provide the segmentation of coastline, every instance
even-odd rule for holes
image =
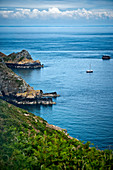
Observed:
[[[15,68],[19,69],[17,68],[22,69],[37,69],[45,67],[44,66],[44,64],[36,63],[29,63],[25,64],[11,63],[4,63],[8,66],[7,67],[11,68]]]
[[[1,136],[0,140],[1,146],[0,144],[1,149],[0,156],[1,169],[5,169],[7,164],[7,169],[26,169],[26,167],[30,169],[37,169],[37,165],[40,170],[42,168],[55,169],[56,166],[59,169],[64,169],[65,164],[65,168],[72,169],[106,169],[106,167],[112,170],[113,162],[113,155],[112,150],[106,150],[104,151],[98,150],[94,147],[90,147],[90,141],[84,144],[77,139],[73,138],[68,135],[66,130],[56,126],[50,124],[44,119],[29,112],[25,110],[15,106],[0,99],[0,110],[1,110],[0,114],[1,120],[0,118],[1,130],[0,129]]]
[[[44,67],[44,65],[38,60],[34,61],[28,51],[24,50],[20,51],[22,52],[12,53],[8,55],[8,56],[1,52],[0,53],[0,77],[1,75],[0,84],[0,98],[12,103],[15,104],[22,105],[20,104],[27,105],[37,104],[40,105],[52,105],[57,103],[53,101],[52,98],[59,97],[59,95],[55,92],[45,93],[44,94],[42,90],[36,90],[28,84],[26,83],[24,79],[23,79],[12,71],[11,68],[16,68],[16,69],[20,68],[27,69],[37,69]]]

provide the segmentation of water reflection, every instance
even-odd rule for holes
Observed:
[[[19,105],[19,107],[21,107],[23,109],[27,110],[28,112],[35,113],[35,115],[40,116],[42,116],[43,113],[47,113],[52,111],[53,107],[52,105]]]
[[[40,116],[41,115],[40,111],[41,109],[41,105],[19,105],[19,107],[21,107],[23,109],[27,110],[29,112],[34,113],[35,112],[37,116]]]
[[[37,89],[37,87],[39,79],[41,79],[41,69],[13,69],[14,72],[21,77],[31,86],[33,86],[36,91]],[[35,86],[36,84],[36,88]]]
[[[19,69],[13,68],[12,70],[17,74],[21,76],[27,77],[25,76],[30,77],[35,74],[37,74],[39,77],[41,69],[40,68],[34,69],[28,68],[30,69],[21,69],[17,68]]]

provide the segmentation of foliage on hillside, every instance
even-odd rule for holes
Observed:
[[[85,169],[89,170],[96,169],[100,169],[104,170],[113,168],[113,156],[112,151],[107,150],[103,151],[96,150],[94,147],[92,148],[89,147],[89,141],[84,145],[79,141],[75,139],[69,139],[63,132],[54,130],[50,128],[47,128],[45,120],[26,111],[10,104],[4,101],[0,100],[0,167],[2,170],[13,169],[23,169],[21,170],[28,169],[59,169]]]

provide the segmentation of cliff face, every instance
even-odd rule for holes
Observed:
[[[22,78],[17,75],[10,69],[4,64],[6,63],[0,62],[0,95],[8,95],[12,94],[13,95],[17,93],[22,93],[28,90],[31,90],[31,88]]]
[[[28,51],[24,50],[20,51],[22,52],[12,53],[9,55],[8,54],[8,58],[10,58],[14,60],[14,62],[17,62],[21,61],[26,58],[27,59],[32,59],[32,58]]]
[[[3,61],[3,58],[0,58],[0,97],[10,102],[17,104],[41,104],[48,105],[55,104],[55,102],[53,102],[52,98],[48,98],[51,97],[55,97],[59,96],[56,92],[50,93],[46,93],[44,94],[42,90],[34,90],[32,86],[31,88],[30,85],[25,82],[21,77],[16,74],[9,68],[6,65]]]
[[[39,60],[34,61],[28,51],[24,50],[20,51],[22,52],[12,53],[8,55],[8,56],[0,52],[0,57],[2,57],[7,66],[13,68],[39,68],[43,67],[43,66]]]
[[[4,58],[8,55],[3,54],[5,53],[0,52],[0,57],[4,57]]]
[[[5,62],[9,62],[16,63],[23,60],[24,59],[32,60],[32,58],[28,51],[24,50],[23,50],[20,52],[14,53],[14,52],[8,55],[3,54],[5,53],[0,52],[0,56],[3,57],[4,61]]]

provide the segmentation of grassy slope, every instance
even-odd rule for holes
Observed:
[[[41,118],[34,115],[24,110],[10,104],[0,99],[0,168],[5,170],[8,169],[45,169],[85,169],[113,169],[113,158],[112,151],[107,150],[103,151],[96,150],[95,148],[89,148],[89,143],[86,143],[84,146],[81,142],[74,139],[70,139],[62,132],[51,129],[46,127],[46,121]]]

